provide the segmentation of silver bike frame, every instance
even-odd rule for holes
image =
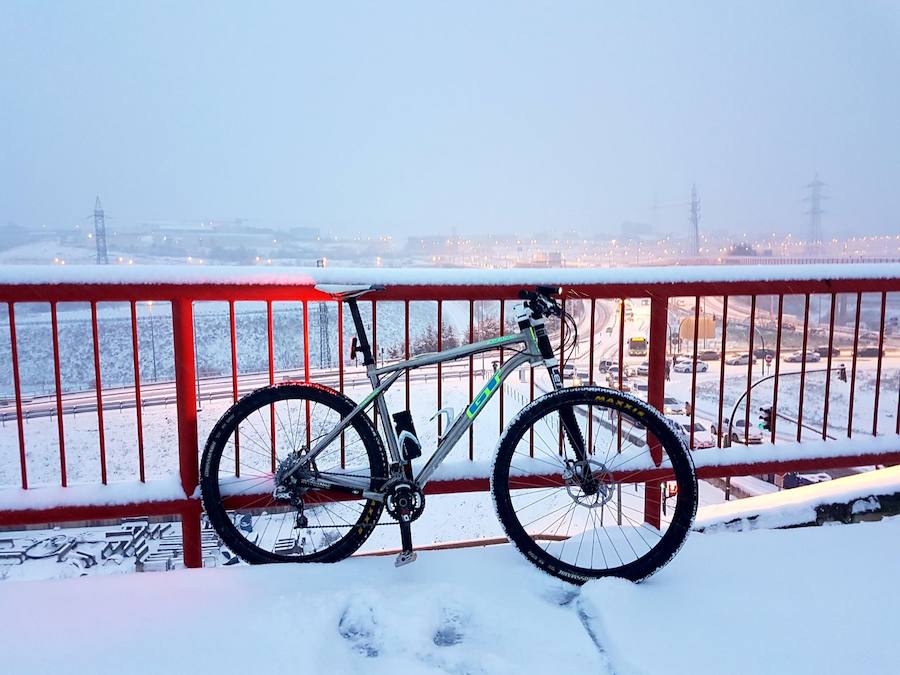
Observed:
[[[299,464],[286,474],[291,474],[312,460],[340,435],[374,400],[386,439],[391,461],[392,477],[402,475],[402,458],[396,433],[390,423],[390,413],[383,395],[403,373],[419,368],[464,358],[484,352],[520,345],[524,348],[502,364],[477,395],[456,418],[439,441],[432,455],[415,477],[416,484],[422,489],[441,463],[472,424],[495,392],[500,388],[509,375],[521,365],[542,363],[548,368],[554,389],[562,388],[557,358],[548,359],[542,358],[534,330],[544,325],[544,319],[529,318],[529,326],[518,333],[460,346],[446,351],[425,354],[379,368],[374,363],[367,365],[366,371],[374,390],[327,434],[321,438]],[[368,479],[330,474],[327,478],[320,476],[310,482],[321,488],[342,487],[359,490],[362,497],[382,501],[382,494],[365,489]]]

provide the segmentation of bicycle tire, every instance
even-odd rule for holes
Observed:
[[[383,503],[364,498],[355,501],[361,505],[358,518],[343,525],[335,525],[335,530],[347,529],[346,533],[320,550],[316,549],[311,553],[288,554],[265,548],[244,535],[236,525],[231,514],[243,509],[228,509],[222,496],[221,474],[223,454],[230,440],[254,412],[289,401],[314,404],[335,412],[338,419],[344,419],[355,407],[355,402],[331,388],[305,383],[284,383],[258,389],[242,398],[227,410],[214,427],[205,446],[201,464],[201,498],[211,525],[228,548],[243,560],[252,564],[302,562],[335,562],[347,557],[359,548],[370,535],[382,515]],[[370,489],[377,489],[387,472],[388,462],[382,442],[368,416],[359,413],[344,434],[357,433],[369,464]],[[263,513],[255,517],[273,518],[264,509],[269,505],[255,506],[253,511]],[[320,508],[324,502],[317,502],[305,509]],[[327,494],[313,488],[307,494]],[[336,500],[328,503],[334,505],[350,500]],[[285,507],[273,502],[272,509]],[[229,478],[229,470],[225,470],[225,478]],[[245,432],[248,441],[253,439]],[[235,464],[239,463],[236,451]]]
[[[692,461],[684,443],[669,421],[654,408],[637,398],[611,389],[593,386],[566,388],[546,394],[527,405],[507,427],[500,439],[492,468],[491,489],[498,517],[509,539],[528,560],[542,570],[572,583],[581,584],[591,579],[612,576],[638,581],[647,578],[667,564],[683,545],[694,519],[697,503],[697,483]],[[605,540],[597,534],[596,515],[592,516],[594,528],[582,530],[582,539],[574,564],[550,553],[553,542],[542,544],[538,537],[547,535],[528,532],[513,503],[513,494],[518,485],[539,485],[535,487],[518,489],[550,492],[564,487],[562,476],[558,485],[549,477],[545,487],[534,478],[517,477],[511,470],[514,455],[521,464],[528,465],[527,461],[520,460],[521,450],[516,450],[524,440],[530,429],[556,411],[564,409],[576,410],[576,406],[589,406],[582,417],[593,424],[596,416],[593,409],[615,414],[619,420],[626,410],[640,420],[641,429],[652,434],[671,463],[672,477],[678,484],[675,508],[664,532],[656,543],[640,556],[635,549],[635,559],[626,563],[620,554],[620,564],[597,568],[578,565],[585,531],[597,539],[590,542],[593,548],[599,541],[601,554],[607,548]],[[626,516],[637,527],[622,528],[623,492],[619,491],[618,526],[625,532],[616,538],[628,540],[627,531],[641,532],[649,527]],[[565,490],[576,506],[570,508],[572,513],[579,504],[577,487],[573,498],[568,486]],[[605,503],[599,506],[602,529]],[[541,456],[537,462],[551,463],[552,459]],[[606,534],[615,549],[615,539],[607,530]],[[561,439],[560,446],[562,453],[564,445]],[[569,539],[564,537],[562,547]],[[546,508],[556,505],[552,501]],[[580,499],[587,500],[582,492]]]

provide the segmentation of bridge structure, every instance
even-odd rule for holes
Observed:
[[[177,269],[166,267],[83,269],[0,269],[0,303],[6,303],[13,391],[9,405],[16,415],[1,432],[14,435],[18,456],[2,460],[18,462],[18,484],[0,488],[0,528],[106,520],[143,516],[180,517],[186,567],[202,566],[199,483],[198,380],[195,308],[198,303],[219,302],[227,305],[232,374],[224,380],[234,401],[239,395],[235,305],[246,301],[265,304],[268,367],[259,384],[280,382],[274,359],[273,303],[292,302],[302,307],[303,366],[290,376],[307,381],[323,381],[343,392],[354,370],[347,362],[342,304],[314,289],[317,283],[381,283],[387,290],[369,296],[375,353],[378,349],[378,309],[388,302],[402,308],[402,356],[411,354],[411,305],[424,302],[434,309],[438,350],[448,304],[467,308],[469,341],[475,338],[476,303],[496,303],[501,332],[520,289],[544,283],[561,286],[564,306],[576,312],[584,341],[578,345],[587,370],[583,382],[625,387],[627,314],[632,306],[644,307],[649,340],[646,399],[665,411],[672,317],[693,318],[694,334],[681,361],[689,363],[690,400],[684,411],[691,419],[689,445],[694,446],[693,422],[698,410],[697,379],[702,357],[699,317],[713,309],[721,328],[715,339],[720,353],[712,368],[718,371],[718,395],[710,413],[718,430],[714,447],[693,453],[699,479],[707,479],[900,463],[900,397],[896,376],[886,377],[895,347],[888,333],[889,309],[900,293],[900,264],[864,264],[835,267],[825,265],[650,268],[599,270],[475,270],[306,269],[264,270],[236,268]],[[767,444],[750,446],[751,403],[744,406],[743,441],[725,448],[726,383],[734,369],[725,360],[734,324],[747,334],[742,350],[753,354],[762,326],[769,332],[775,374],[773,396],[776,409],[788,333],[801,354],[810,350],[816,335],[826,344],[824,392],[812,435],[806,398],[808,360],[801,359],[794,374],[799,381],[799,407],[790,413],[797,430],[767,429]],[[58,312],[66,303],[82,303],[90,309],[99,471],[92,484],[71,485],[67,478],[65,392],[61,375]],[[177,412],[177,473],[167,479],[149,479],[145,470],[145,435],[138,330],[138,307],[147,302],[170,305],[171,313],[157,319],[171,322],[173,403]],[[50,309],[59,469],[59,485],[33,485],[26,437],[29,401],[22,383],[22,365],[28,350],[18,337],[17,309],[36,302]],[[135,482],[110,481],[103,413],[110,392],[103,386],[98,306],[116,302],[128,309],[135,383],[126,391],[133,397],[137,444],[127,449],[137,470]],[[339,356],[337,369],[319,372],[310,366],[310,310],[316,303],[338,303],[334,348]],[[433,495],[489,490],[488,468],[475,460],[474,428],[468,436],[468,468],[445,474],[427,485]],[[845,355],[850,410],[838,420],[829,411],[829,392],[836,384],[835,338],[843,335],[853,348]],[[470,399],[476,392],[476,359],[471,357],[453,375],[467,380]],[[527,401],[543,393],[533,371],[523,377]],[[498,398],[500,429],[516,404],[501,391]],[[862,318],[865,305],[873,306],[880,330],[868,330]],[[650,498],[645,505],[645,521],[658,521],[661,503]],[[873,333],[875,356],[863,356],[859,347],[864,333]],[[600,361],[618,363],[618,376],[601,380]],[[742,369],[749,394],[756,369],[752,357]],[[826,316],[814,325],[810,307],[824,299]],[[850,322],[839,322],[837,307],[850,298]],[[443,379],[440,365],[432,384],[441,407]],[[618,333],[614,348],[603,347],[600,335]],[[802,308],[801,324],[785,309],[788,304]],[[407,376],[404,396],[409,408],[412,382]],[[553,336],[563,348],[567,336],[558,328]],[[867,395],[860,397],[864,361]],[[640,479],[653,483],[652,470]]]

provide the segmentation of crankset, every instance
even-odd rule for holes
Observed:
[[[412,547],[411,530],[411,522],[420,517],[424,510],[425,498],[423,491],[415,482],[404,478],[399,478],[389,481],[384,487],[384,499],[385,509],[391,517],[398,521],[400,527],[402,551],[395,560],[395,566],[399,567],[415,561],[416,554]]]

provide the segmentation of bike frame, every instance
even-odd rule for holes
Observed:
[[[433,453],[413,480],[422,489],[459,440],[472,425],[489,400],[512,372],[522,365],[543,363],[548,369],[554,389],[563,388],[556,356],[548,358],[542,355],[538,338],[546,321],[523,314],[519,318],[520,332],[465,345],[441,352],[424,354],[379,368],[371,358],[354,299],[350,299],[351,307],[366,360],[367,374],[373,388],[372,392],[361,402],[326,435],[320,439],[297,467],[288,472],[289,475],[311,461],[331,443],[374,401],[383,427],[390,459],[391,478],[402,476],[404,459],[401,454],[399,440],[390,423],[390,413],[384,394],[403,373],[419,368],[457,360],[484,352],[521,345],[522,349],[502,364],[476,396],[452,422],[444,435],[440,437]],[[368,478],[330,474],[307,482],[318,488],[348,490],[366,498],[383,501],[382,493],[366,490]]]

